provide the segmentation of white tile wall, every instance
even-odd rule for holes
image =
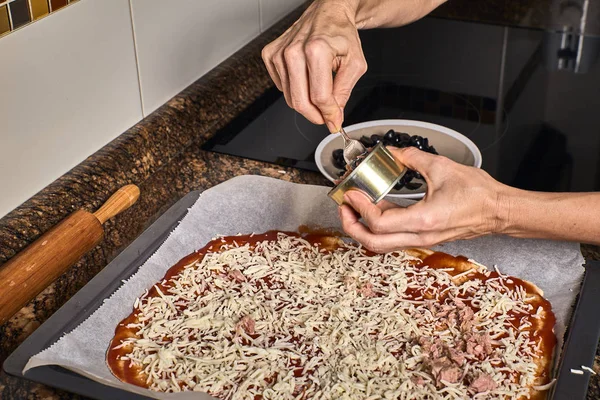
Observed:
[[[259,0],[261,8],[261,31],[265,31],[282,18],[305,2],[307,0]]]
[[[156,109],[301,4],[302,0],[84,0],[0,39],[0,202],[0,218]]]
[[[131,0],[144,110],[146,116],[228,57],[260,33],[258,0],[179,0],[175,2],[160,0]]]
[[[0,218],[141,119],[142,114],[128,0],[86,0],[74,4],[59,12],[0,39]]]

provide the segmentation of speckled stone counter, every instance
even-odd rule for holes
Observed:
[[[171,100],[147,118],[129,130],[9,214],[0,220],[0,266],[30,243],[73,211],[80,209],[95,210],[115,191],[124,184],[133,183],[141,188],[140,200],[132,208],[105,224],[105,237],[103,241],[0,328],[0,363],[28,336],[172,205],[192,190],[204,190],[238,175],[249,174],[263,175],[300,183],[329,184],[319,174],[203,151],[201,145],[249,105],[272,84],[260,58],[260,50],[295,20],[300,13],[296,12],[250,44]],[[81,397],[21,379],[11,377],[2,372],[0,376],[0,399],[76,399]],[[588,399],[600,399],[600,379],[592,377]],[[583,246],[585,258],[600,260],[600,249],[590,246]],[[460,4],[438,14],[450,16],[459,9]],[[593,368],[600,373],[600,353]]]
[[[535,28],[558,32],[566,31],[596,36],[600,35],[600,2],[596,1],[578,0],[571,1],[559,0],[524,0],[518,1],[500,0],[469,1],[465,0],[449,0],[431,14],[439,17],[478,22],[529,28]]]

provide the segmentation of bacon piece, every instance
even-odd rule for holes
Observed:
[[[236,331],[240,334],[242,330],[247,333],[251,335],[255,333],[255,321],[249,316],[244,316],[236,325]]]
[[[482,373],[476,377],[470,385],[469,388],[472,392],[479,393],[490,391],[496,389],[497,385],[496,383],[489,374]]]

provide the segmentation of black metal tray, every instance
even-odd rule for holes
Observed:
[[[201,192],[196,191],[188,194],[173,206],[139,237],[31,335],[4,361],[3,368],[9,374],[96,399],[147,399],[147,397],[104,385],[60,367],[54,366],[43,366],[31,369],[23,375],[22,371],[30,357],[46,348],[55,342],[64,334],[74,329],[98,308],[106,298],[122,285],[122,280],[129,278],[160,246],[198,198]],[[585,399],[590,375],[586,370],[583,375],[571,374],[570,369],[580,369],[582,365],[592,367],[600,333],[600,320],[597,303],[600,298],[600,262],[588,262],[586,266],[586,272],[581,292],[565,343],[565,351],[559,365],[558,380],[550,399],[555,400],[572,400]]]

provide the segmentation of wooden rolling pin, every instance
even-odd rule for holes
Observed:
[[[140,192],[138,187],[134,185],[126,185],[113,194],[102,207],[93,213],[83,210],[76,211],[47,232],[11,259],[0,268],[0,325],[6,321],[74,264],[86,253],[99,243],[103,237],[104,231],[102,225],[106,221],[132,206],[138,199]]]

